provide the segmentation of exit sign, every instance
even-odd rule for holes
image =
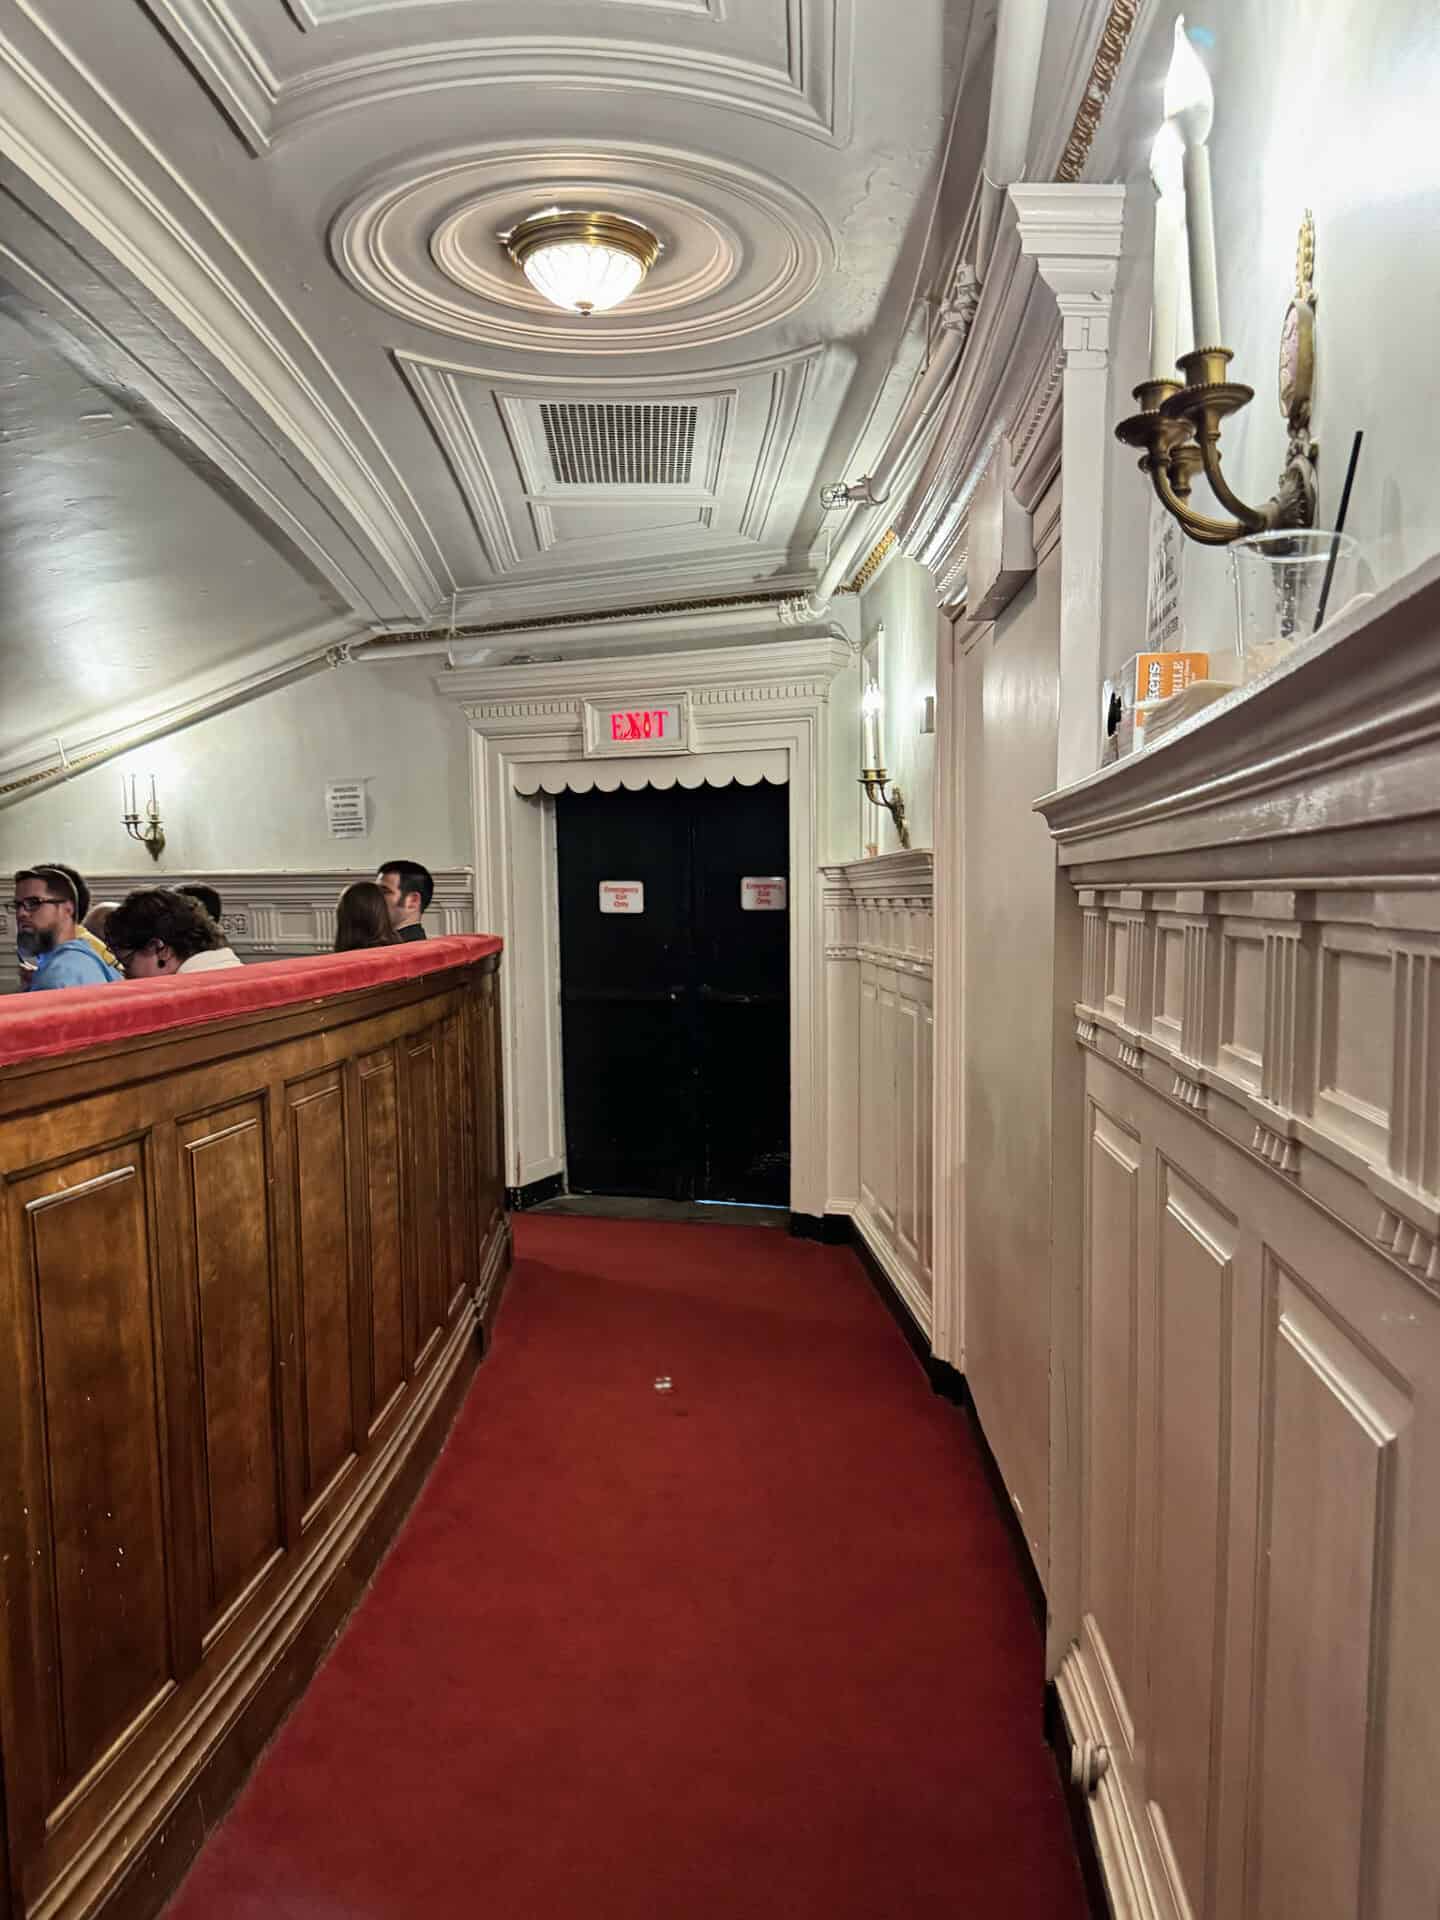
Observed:
[[[584,702],[584,751],[587,757],[609,756],[634,757],[690,752],[689,694],[648,694],[631,698]]]

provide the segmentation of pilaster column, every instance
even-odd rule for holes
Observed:
[[[1008,189],[1016,211],[1022,253],[1036,259],[1039,275],[1055,296],[1062,322],[1063,383],[1061,531],[1060,697],[1057,786],[1064,787],[1092,773],[1098,764],[1102,639],[1102,574],[1105,482],[1110,448],[1108,381],[1109,319],[1121,247],[1125,194],[1124,186],[1076,184],[1021,184]]]

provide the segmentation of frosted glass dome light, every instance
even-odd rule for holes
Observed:
[[[531,216],[499,238],[536,291],[560,309],[586,316],[618,306],[636,290],[662,250],[658,237],[641,223],[611,212],[561,210],[556,208]]]

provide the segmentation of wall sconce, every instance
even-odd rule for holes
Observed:
[[[160,816],[154,774],[150,778],[150,798],[143,819],[138,806],[135,777],[132,773],[129,777],[128,795],[126,789],[126,778],[122,774],[122,815],[127,835],[146,847],[153,860],[158,861],[165,846],[165,836]]]
[[[902,848],[909,849],[910,841],[904,801],[899,789],[891,787],[887,796],[888,774],[883,765],[880,720],[883,698],[878,684],[873,679],[868,683],[862,702],[862,757],[863,767],[860,783],[871,803],[888,811],[892,818]]]
[[[1222,344],[1207,137],[1213,120],[1213,92],[1207,71],[1185,32],[1183,14],[1175,22],[1174,47],[1164,93],[1165,119],[1150,154],[1156,205],[1150,377],[1133,391],[1142,411],[1116,425],[1119,440],[1144,451],[1139,468],[1150,476],[1156,494],[1190,539],[1204,545],[1224,545],[1258,531],[1312,527],[1316,513],[1315,446],[1308,436],[1313,382],[1313,225],[1307,213],[1299,240],[1296,292],[1282,336],[1280,394],[1289,429],[1287,460],[1275,494],[1259,508],[1250,507],[1231,490],[1221,469],[1221,422],[1254,399],[1253,389],[1225,377],[1233,352]],[[1192,346],[1177,355],[1182,255],[1187,250],[1190,271]],[[1188,505],[1192,481],[1200,471],[1232,519],[1215,519],[1198,513]]]

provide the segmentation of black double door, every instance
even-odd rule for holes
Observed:
[[[557,816],[564,1076],[569,1187],[574,1191],[785,1206],[789,1191],[789,908],[744,904],[782,898],[785,890],[744,884],[786,878],[788,859],[787,789],[761,784],[560,795]]]

